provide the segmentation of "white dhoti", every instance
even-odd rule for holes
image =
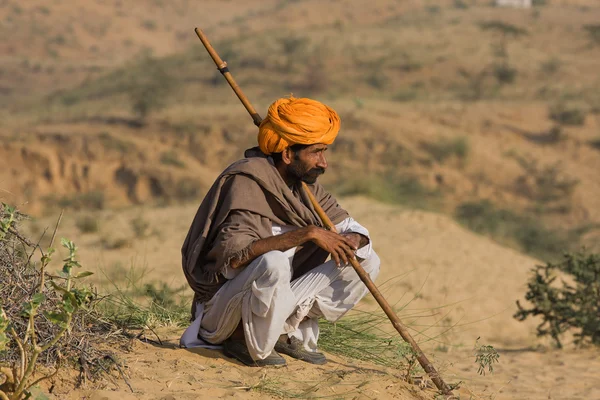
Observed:
[[[199,336],[211,344],[221,343],[234,332],[240,320],[242,321],[247,345],[253,359],[263,359],[269,356],[281,334],[288,334],[302,340],[306,349],[310,351],[316,351],[319,332],[317,320],[322,317],[331,322],[336,321],[359,302],[368,290],[351,266],[338,268],[332,260],[317,267],[290,283],[292,274],[290,260],[285,252],[273,251],[259,257],[246,267],[234,278],[228,281],[205,305],[199,332]],[[379,272],[379,257],[371,250],[371,256],[360,263],[374,280]]]
[[[198,305],[196,319],[182,337],[181,344],[186,347],[193,347],[196,338],[212,344],[219,344],[232,335],[241,320],[249,352],[253,359],[263,359],[269,356],[281,334],[287,334],[302,340],[307,351],[316,351],[319,334],[318,318],[322,317],[331,322],[335,322],[358,303],[366,294],[368,290],[351,266],[338,268],[333,260],[326,262],[292,281],[292,260],[296,248],[284,252],[272,251],[257,258],[244,268],[226,271],[225,276],[229,279],[207,303]],[[357,252],[362,266],[374,281],[379,273],[380,261],[370,243]],[[358,225],[354,221],[349,222]]]

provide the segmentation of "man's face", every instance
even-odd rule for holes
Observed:
[[[292,161],[288,166],[288,174],[296,178],[309,184],[315,183],[318,177],[324,173],[328,165],[324,154],[328,147],[326,144],[316,144],[307,147],[297,152]]]

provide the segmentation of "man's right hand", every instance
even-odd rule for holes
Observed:
[[[357,250],[351,240],[337,233],[329,231],[325,229],[313,226],[309,227],[309,237],[311,241],[324,250],[331,254],[331,256],[336,263],[338,267],[349,264],[351,259],[355,258],[354,250]]]

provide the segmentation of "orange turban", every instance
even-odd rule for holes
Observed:
[[[303,144],[308,145],[320,143],[327,144],[333,143],[340,129],[340,120],[338,114],[332,109],[318,101],[305,98],[295,98],[291,97],[278,99],[269,107],[267,116],[259,126],[258,143],[261,150],[264,154],[278,153],[295,144]]]

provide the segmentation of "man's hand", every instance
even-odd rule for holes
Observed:
[[[358,243],[356,243],[349,237],[320,228],[316,227],[311,227],[309,234],[311,240],[318,246],[328,252],[336,263],[338,267],[349,264],[349,260],[355,258],[354,251],[358,249]]]
[[[359,249],[365,246],[369,243],[369,239],[361,234],[353,232],[349,232],[351,233],[342,233],[341,235],[345,237],[350,240],[353,244],[354,246],[352,247]]]

